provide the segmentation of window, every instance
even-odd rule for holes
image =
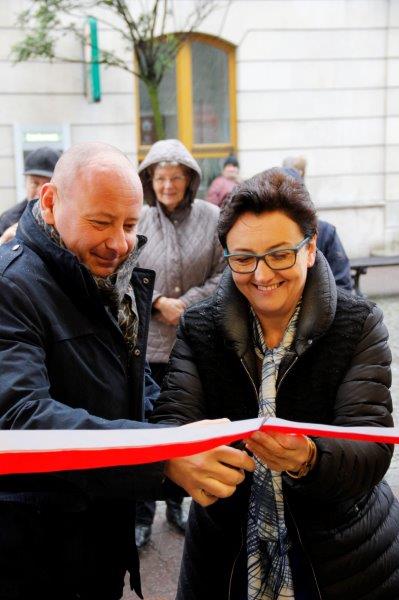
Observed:
[[[203,179],[199,196],[203,198],[205,192],[213,178],[220,172],[222,163],[225,157],[232,153],[236,153],[237,142],[236,127],[235,49],[232,45],[212,36],[193,34],[184,44],[177,55],[174,66],[165,73],[159,92],[159,99],[167,138],[179,138],[192,153],[199,163],[203,171]],[[139,160],[143,159],[150,146],[156,140],[150,101],[145,87],[140,80],[138,85],[139,97]]]
[[[22,200],[25,196],[26,192],[25,188],[24,165],[24,161],[28,153],[42,146],[47,146],[59,151],[65,151],[70,145],[70,127],[68,123],[51,125],[43,123],[38,125],[14,124],[15,153],[16,193],[16,201]]]

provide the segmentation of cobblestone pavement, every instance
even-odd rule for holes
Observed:
[[[145,600],[174,600],[175,596],[183,542],[183,537],[170,528],[165,519],[165,505],[160,501],[157,505],[157,511],[153,527],[152,539],[147,548],[143,549],[141,553],[141,566],[143,591]],[[399,425],[399,296],[387,297],[373,298],[381,307],[384,312],[384,316],[390,335],[390,344],[393,356],[392,369],[393,380],[392,389],[392,395],[394,403],[394,412],[395,424]],[[399,499],[399,446],[396,446],[393,460],[387,475],[387,479]],[[126,584],[123,600],[138,600],[136,594],[130,591]],[[184,505],[184,510],[188,512],[190,500],[185,498]]]

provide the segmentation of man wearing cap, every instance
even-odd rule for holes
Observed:
[[[40,192],[41,187],[51,179],[56,164],[61,153],[49,147],[41,147],[29,153],[25,160],[25,167],[24,171],[26,186],[26,198],[0,215],[0,243],[4,243],[15,236],[16,225],[25,209],[28,202],[38,197]]]

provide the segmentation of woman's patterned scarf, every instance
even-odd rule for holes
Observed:
[[[249,504],[247,527],[248,585],[248,600],[277,600],[294,598],[293,584],[288,554],[290,543],[285,523],[281,473],[269,470],[260,460],[255,457],[256,467],[254,474]],[[259,416],[275,416],[276,384],[279,366],[284,355],[290,348],[295,336],[300,305],[298,304],[278,347],[270,349],[266,346],[260,323],[254,312],[253,324],[255,349],[262,359],[262,380],[259,392]]]

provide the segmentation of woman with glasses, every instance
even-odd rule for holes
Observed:
[[[146,202],[139,225],[139,233],[147,236],[147,242],[140,254],[139,266],[156,270],[156,277],[148,342],[147,355],[154,379],[161,385],[176,336],[176,328],[183,311],[188,307],[212,294],[218,284],[224,265],[222,250],[217,236],[218,208],[202,200],[196,199],[196,194],[200,184],[201,172],[199,165],[180,141],[171,139],[157,142],[151,148],[139,167],[138,171],[143,185]],[[136,542],[140,548],[149,541],[156,503],[148,501],[137,505],[136,528]],[[184,532],[186,522],[181,509],[181,498],[171,499],[167,499],[166,518],[179,532]]]
[[[154,421],[186,423],[204,418],[228,417],[233,420],[272,415],[293,421],[353,426],[392,426],[390,355],[382,313],[374,304],[337,288],[327,261],[316,248],[317,220],[315,209],[304,184],[278,168],[267,171],[238,186],[222,209],[218,229],[228,266],[214,296],[187,310],[180,325],[164,387],[154,411]],[[246,450],[254,455],[256,468],[229,498],[220,499],[217,483],[206,486],[207,508],[193,502],[190,511],[178,589],[177,600],[283,600],[385,600],[399,598],[399,504],[383,477],[391,461],[392,447],[387,444],[365,443],[306,436],[256,432],[246,442]]]

